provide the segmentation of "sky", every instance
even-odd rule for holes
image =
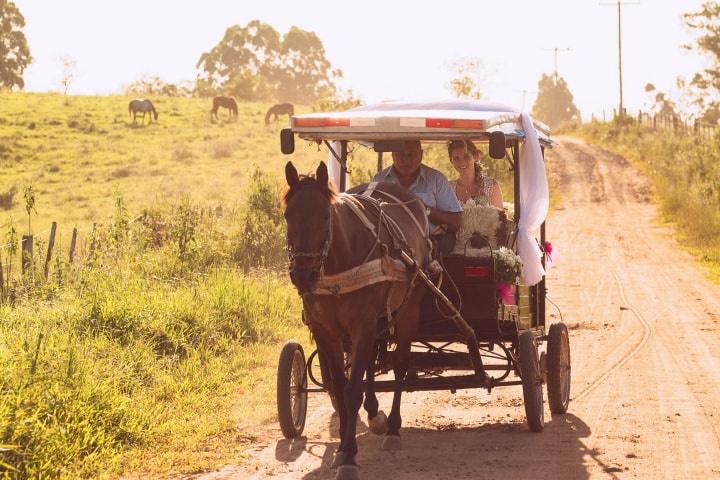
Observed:
[[[293,25],[316,33],[325,46],[327,59],[345,74],[339,86],[350,89],[366,103],[390,99],[440,99],[452,97],[448,86],[454,61],[475,58],[484,64],[479,80],[483,98],[530,110],[541,74],[554,72],[554,49],[558,47],[558,73],[565,78],[583,117],[610,115],[619,100],[617,6],[610,0],[463,0],[429,1],[377,0],[349,1],[304,0],[300,1],[182,0],[14,0],[27,21],[24,31],[35,62],[24,73],[27,91],[60,91],[61,57],[70,57],[77,61],[77,77],[70,86],[70,94],[111,94],[144,75],[157,75],[169,82],[195,79],[197,59],[220,41],[227,27],[257,19],[269,24],[283,35]],[[678,75],[688,79],[705,67],[707,60],[680,47],[693,40],[692,33],[683,26],[681,14],[699,10],[703,0],[625,0],[628,4],[622,7],[623,85],[625,107],[632,112],[648,107],[645,85],[651,82],[658,90],[679,96],[675,86]]]

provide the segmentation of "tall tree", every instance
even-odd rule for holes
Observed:
[[[567,86],[565,80],[559,75],[549,75],[543,74],[538,85],[538,95],[532,109],[532,115],[538,119],[544,122],[553,128],[567,122],[580,121],[580,110],[574,105],[573,97]]]
[[[228,28],[222,40],[210,51],[202,54],[196,66],[201,71],[197,84],[198,94],[205,95],[222,91],[247,100],[263,100],[276,99],[295,102],[311,102],[326,96],[332,96],[335,92],[334,80],[343,76],[341,71],[333,70],[325,55],[323,44],[315,33],[306,31],[293,26],[283,38],[273,27],[254,19],[244,27],[235,25]]]
[[[24,87],[23,73],[25,69],[32,61],[27,41],[21,29],[25,27],[25,19],[13,1],[0,0],[0,87],[12,88],[17,87],[21,89]]]
[[[684,45],[686,49],[695,50],[709,57],[710,61],[710,67],[701,72],[696,73],[689,84],[696,89],[695,102],[703,112],[703,119],[715,123],[720,117],[720,3],[716,1],[708,1],[703,3],[700,11],[683,15],[683,20],[688,27],[697,34],[696,44]]]
[[[276,87],[277,97],[286,101],[309,103],[325,97],[333,97],[337,91],[333,79],[342,78],[342,71],[338,69],[332,69],[331,65],[325,56],[324,46],[316,34],[293,26],[283,38],[281,46],[279,68],[275,69],[274,74],[269,79]]]

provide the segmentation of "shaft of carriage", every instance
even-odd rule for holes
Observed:
[[[434,283],[420,267],[412,256],[408,255],[405,251],[400,251],[400,258],[407,266],[410,270],[416,273],[421,280],[437,299],[441,301],[452,313],[451,318],[453,322],[460,332],[465,336],[470,360],[476,376],[489,391],[492,387],[492,380],[487,374],[484,368],[480,354],[478,341],[475,333],[471,326],[466,322],[456,307]]]

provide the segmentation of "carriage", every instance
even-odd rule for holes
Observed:
[[[568,330],[562,322],[546,323],[546,291],[545,278],[532,285],[519,284],[511,290],[512,301],[504,300],[498,292],[492,244],[479,233],[470,240],[477,247],[483,247],[490,255],[468,256],[465,244],[440,257],[444,281],[439,282],[437,276],[420,274],[430,290],[422,302],[420,328],[412,343],[409,370],[402,386],[403,391],[457,390],[475,388],[491,389],[503,386],[521,386],[527,423],[532,432],[542,431],[544,424],[544,402],[543,385],[547,385],[550,412],[563,414],[567,411],[570,397],[570,356]],[[520,208],[531,209],[522,176],[538,175],[537,166],[528,169],[520,158],[523,142],[534,141],[539,153],[541,173],[544,181],[544,151],[554,145],[546,126],[506,106],[472,101],[453,101],[441,103],[406,103],[388,102],[341,112],[305,114],[292,117],[291,127],[281,131],[281,149],[284,154],[294,153],[296,137],[326,146],[339,165],[339,191],[345,190],[349,146],[359,145],[376,151],[378,171],[383,168],[384,155],[395,150],[400,141],[419,140],[427,144],[464,140],[487,145],[491,158],[506,159],[513,173],[514,197],[514,218],[511,231],[503,243],[516,251],[518,243],[518,226],[524,215]],[[291,341],[283,347],[278,365],[277,388],[278,419],[284,436],[292,439],[301,435],[305,424],[308,394],[327,391],[327,370],[316,350],[306,358],[301,344]],[[392,328],[383,328],[378,332],[373,374],[379,376],[392,369],[393,355]],[[544,212],[539,232],[540,263],[546,265]],[[395,381],[381,378],[374,381],[375,391],[394,391]],[[527,121],[532,121],[534,131],[529,130]]]

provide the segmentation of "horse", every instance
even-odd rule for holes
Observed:
[[[280,115],[286,115],[290,116],[294,115],[294,108],[293,104],[289,103],[280,103],[276,104],[269,108],[265,116],[265,125],[269,127],[270,121],[270,117],[274,115],[274,121],[277,122]]]
[[[144,99],[135,99],[130,101],[128,107],[129,113],[133,118],[133,123],[136,123],[136,117],[138,113],[142,113],[142,122],[144,125],[145,115],[147,113],[151,113],[151,116],[149,122],[152,123],[152,115],[154,115],[154,119],[157,121],[158,117],[158,113],[150,100]]]
[[[217,113],[220,107],[228,108],[229,117],[237,117],[238,113],[238,106],[236,101],[234,97],[220,96],[215,96],[213,99],[213,105],[211,111],[211,115],[213,118],[217,118]]]
[[[365,195],[337,194],[328,181],[327,167],[322,161],[313,176],[299,176],[292,162],[287,162],[285,173],[288,189],[283,198],[286,223],[290,279],[302,298],[304,316],[317,345],[318,355],[324,360],[330,375],[329,387],[336,401],[340,422],[340,444],[332,465],[338,468],[336,478],[342,480],[358,478],[356,430],[356,420],[361,403],[368,414],[368,422],[373,433],[385,433],[382,445],[383,450],[400,450],[400,406],[403,382],[409,366],[411,340],[418,331],[421,300],[426,288],[422,282],[410,280],[412,274],[388,254],[400,246],[413,257],[418,268],[425,268],[430,262],[430,243],[427,236],[427,220],[422,202],[413,194],[396,184],[382,183],[375,185],[372,195],[393,199],[383,204]],[[374,388],[375,358],[379,349],[377,333],[383,317],[387,318],[387,331],[394,331],[392,341],[397,345],[392,363],[396,382],[390,416],[380,411]],[[384,266],[377,273],[399,268],[400,277],[364,282],[351,291],[337,289],[328,294],[321,293],[324,280],[369,262]],[[351,368],[349,378],[344,375],[343,348],[341,338],[349,338],[351,343]],[[365,398],[363,403],[363,377],[367,374]]]

